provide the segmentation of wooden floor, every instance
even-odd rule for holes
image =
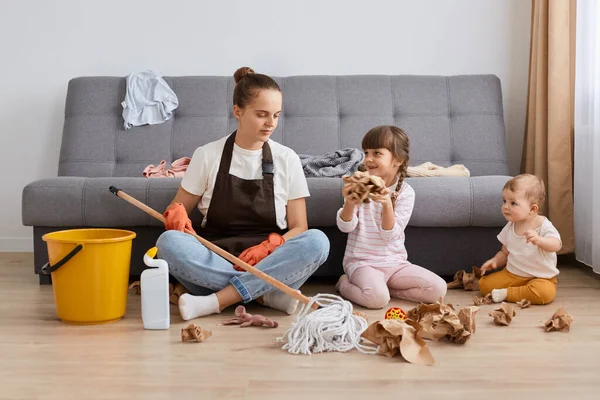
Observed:
[[[494,305],[482,306],[477,315],[477,333],[464,345],[427,341],[437,364],[429,367],[410,364],[401,359],[353,352],[320,354],[308,356],[291,355],[281,349],[275,340],[290,326],[293,318],[252,304],[248,310],[268,315],[281,323],[278,329],[246,328],[216,325],[232,315],[232,309],[222,314],[192,321],[213,332],[213,336],[203,343],[181,343],[180,329],[186,326],[173,305],[171,329],[164,331],[144,331],[140,315],[140,297],[134,294],[129,297],[127,315],[122,321],[96,326],[70,326],[56,319],[52,287],[40,287],[33,271],[31,254],[5,253],[0,256],[0,398],[5,399],[265,399],[469,399],[600,399],[600,278],[588,271],[572,267],[562,267],[557,298],[553,304],[520,310],[509,327],[495,326],[488,314]],[[562,305],[576,319],[569,333],[556,332],[546,333],[541,326]],[[451,290],[445,301],[460,307],[470,305],[474,292]],[[302,290],[305,294],[334,293],[334,287],[310,284]],[[384,317],[381,311],[366,311],[370,322]],[[411,303],[393,300],[391,304],[410,309]]]

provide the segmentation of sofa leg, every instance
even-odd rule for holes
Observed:
[[[39,280],[39,285],[50,285],[51,283],[51,277],[50,275],[38,274]]]

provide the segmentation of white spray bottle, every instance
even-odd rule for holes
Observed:
[[[157,248],[153,247],[146,252],[143,258],[145,264],[151,268],[144,270],[141,274],[140,282],[141,292],[141,305],[143,325],[145,329],[168,329],[170,325],[169,281],[168,265],[165,260],[154,258],[157,252]]]

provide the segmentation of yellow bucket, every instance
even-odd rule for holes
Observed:
[[[116,229],[74,229],[54,232],[43,235],[42,239],[47,243],[49,262],[42,267],[42,274],[51,274],[57,316],[65,323],[84,325],[89,324],[98,324],[112,322],[120,319],[125,315],[127,302],[132,242],[136,236],[136,232]]]

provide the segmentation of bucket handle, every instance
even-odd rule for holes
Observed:
[[[52,266],[51,267],[49,261],[41,267],[41,274],[48,275],[55,271],[70,260],[74,256],[83,249],[83,244],[78,244],[72,251],[62,258],[62,259]]]

